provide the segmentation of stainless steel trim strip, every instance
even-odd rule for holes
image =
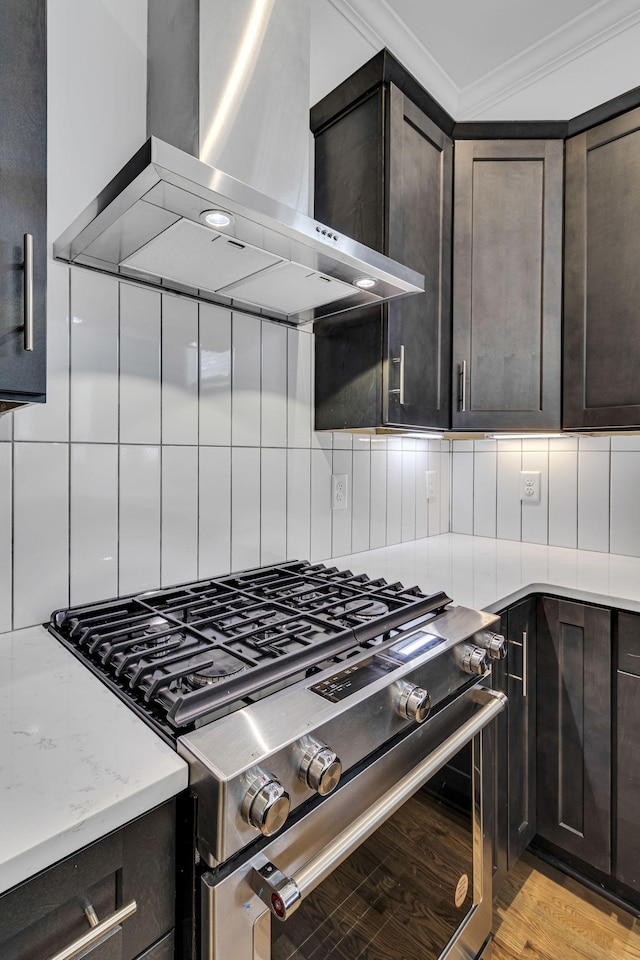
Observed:
[[[137,912],[137,904],[134,900],[116,912],[109,918],[92,926],[92,929],[65,948],[49,958],[49,960],[70,960],[91,947]],[[92,923],[91,917],[87,915],[88,922]],[[92,914],[95,918],[95,910]]]
[[[33,235],[24,233],[23,242],[24,270],[23,284],[24,282],[24,300],[23,304],[24,320],[24,351],[33,351],[34,347],[34,326],[33,322],[34,278],[33,239]]]
[[[506,697],[499,692],[486,690],[487,703],[457,730],[347,828],[343,831],[316,856],[309,861],[292,877],[287,877],[275,866],[266,861],[259,869],[252,867],[248,880],[252,888],[278,919],[285,921],[297,908],[301,901],[323,881],[463,747],[469,742],[506,707]],[[277,879],[272,886],[268,880],[271,874]]]

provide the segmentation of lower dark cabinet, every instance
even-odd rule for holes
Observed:
[[[621,613],[618,620],[619,634],[617,685],[617,731],[616,784],[617,799],[616,818],[616,857],[615,878],[640,894],[640,657],[640,617]]]
[[[611,612],[600,608],[549,598],[541,598],[538,605],[536,670],[537,678],[537,830],[540,837],[561,851],[608,875],[611,870]]]
[[[48,869],[0,897],[0,957],[4,960],[44,960],[69,947],[91,930],[85,911],[90,904],[100,922],[108,920],[117,911],[135,900],[137,911],[116,927],[111,935],[83,955],[93,960],[143,960],[172,960],[175,907],[175,804],[169,802]]]

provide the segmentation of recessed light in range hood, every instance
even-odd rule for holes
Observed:
[[[425,277],[263,194],[164,141],[151,137],[97,198],[54,244],[55,258],[151,283],[279,320],[300,323],[423,291]],[[204,226],[203,215],[213,210],[229,212],[230,223],[224,227]],[[372,286],[362,286],[363,279],[373,281]]]

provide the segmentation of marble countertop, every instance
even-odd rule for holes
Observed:
[[[41,626],[0,635],[0,893],[121,826],[186,788],[189,777],[186,763]]]
[[[640,612],[640,558],[455,534],[442,535],[328,560],[328,564],[392,581],[399,580],[406,586],[417,585],[427,593],[442,589],[458,604],[494,612],[531,593],[548,591],[558,596]]]

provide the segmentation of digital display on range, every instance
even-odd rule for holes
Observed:
[[[364,662],[346,668],[308,688],[331,702],[339,702],[414,659],[421,656],[428,650],[442,643],[442,638],[421,632],[412,634],[381,653]]]

